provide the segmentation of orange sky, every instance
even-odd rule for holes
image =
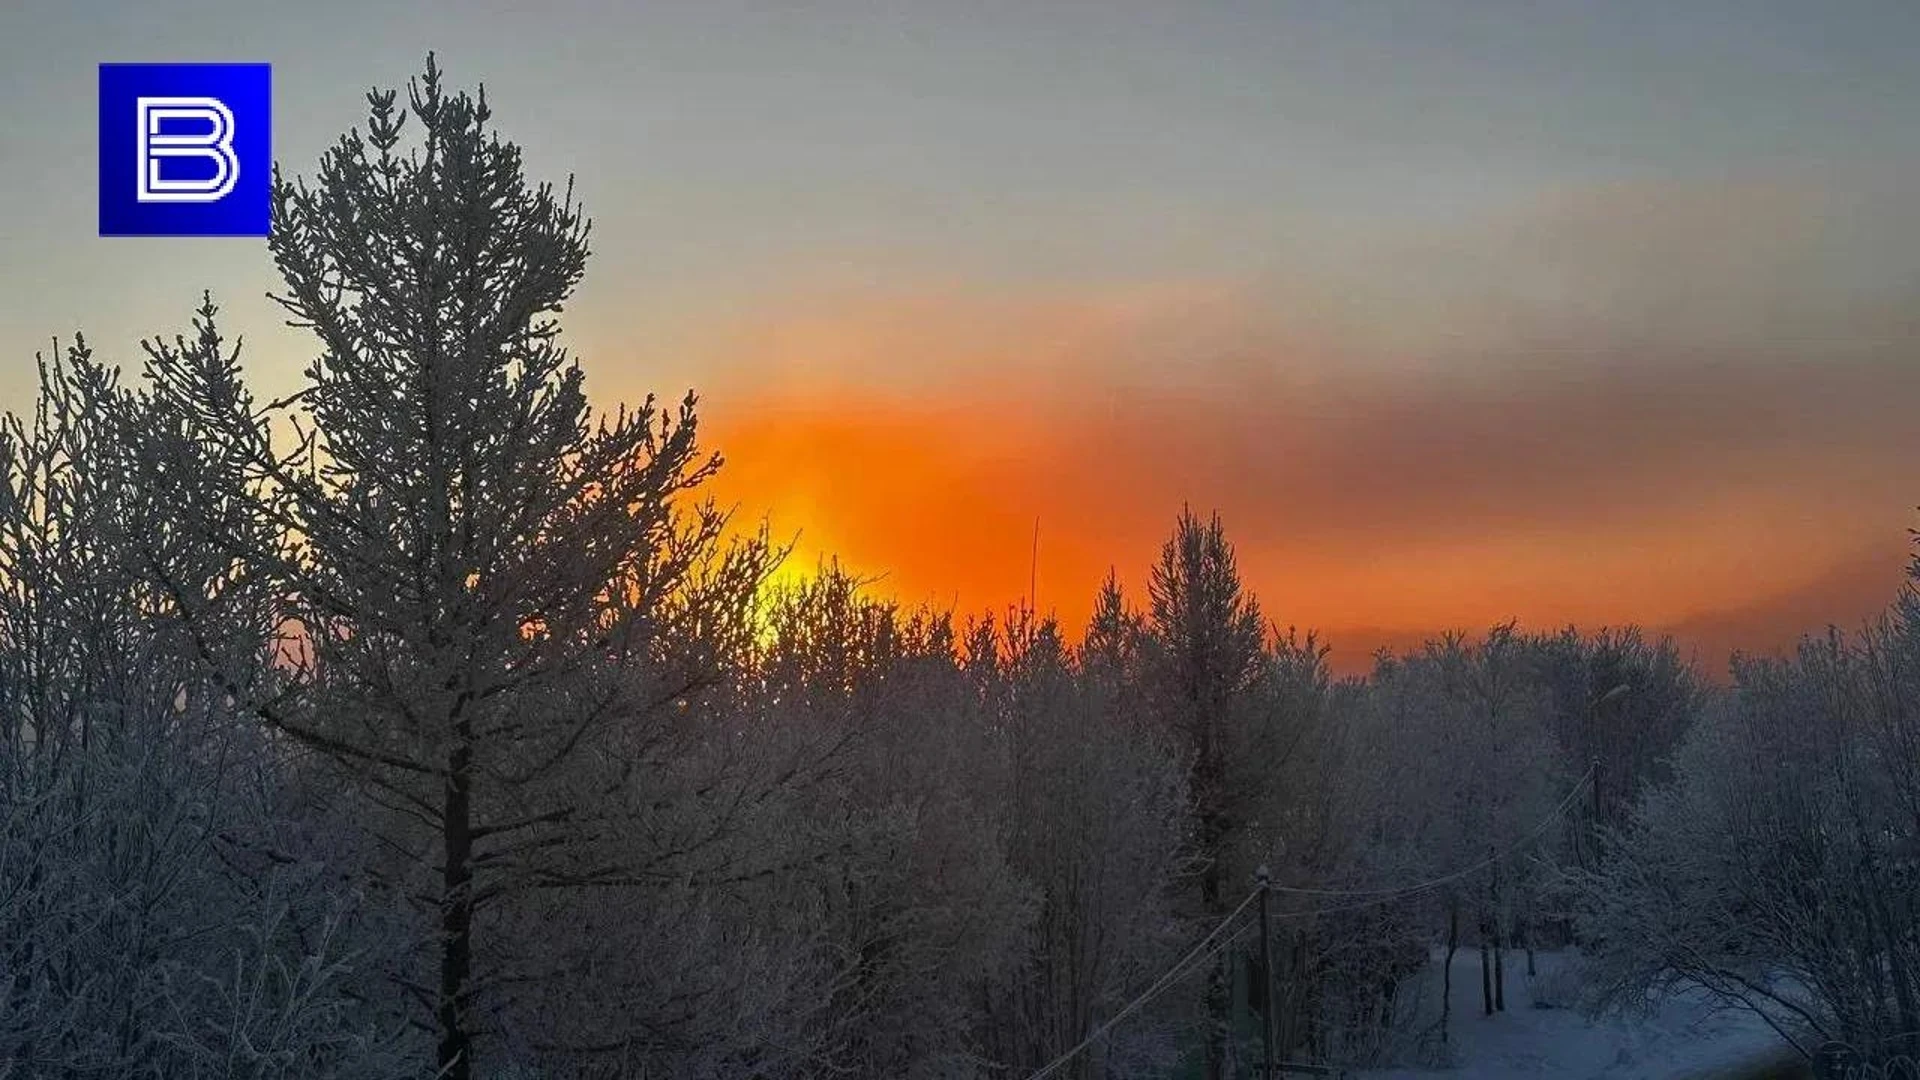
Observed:
[[[1110,564],[1136,590],[1182,504],[1220,512],[1269,615],[1326,632],[1349,671],[1374,647],[1516,616],[1535,627],[1632,621],[1680,632],[1713,670],[1732,645],[1772,649],[1829,620],[1852,623],[1894,594],[1920,514],[1920,238],[1915,5],[1671,4],[1336,4],[866,5],[791,12],[781,5],[338,3],[292,7],[211,0],[159,17],[142,4],[0,4],[0,56],[14,122],[1,131],[0,404],[31,401],[35,349],[82,328],[106,359],[137,367],[142,337],[179,332],[208,288],[264,399],[294,391],[315,346],[266,296],[278,274],[257,241],[96,238],[94,65],[103,58],[265,59],[275,63],[274,152],[290,175],[310,176],[320,153],[363,116],[365,87],[400,85],[433,48],[459,88],[485,82],[501,134],[523,145],[530,179],[575,185],[593,218],[594,261],[562,320],[597,405],[700,390],[708,443],[728,455],[717,492],[805,537],[797,566],[831,551],[899,596],[976,610],[1013,604],[1027,591],[1034,520],[1039,519],[1038,602],[1077,625]]]
[[[594,223],[594,260],[562,319],[598,405],[698,389],[707,442],[729,458],[715,491],[803,540],[795,566],[832,552],[900,597],[976,611],[1013,605],[1027,592],[1038,519],[1038,603],[1077,627],[1109,565],[1136,591],[1182,505],[1220,512],[1270,617],[1326,633],[1346,671],[1376,648],[1514,617],[1535,628],[1632,622],[1679,633],[1715,671],[1731,646],[1774,649],[1829,620],[1851,625],[1894,595],[1920,515],[1920,217],[1911,204],[1920,158],[1909,11],[1682,5],[1102,5],[1100,22],[1040,4],[989,19],[961,4],[811,19],[725,5],[591,5],[558,24],[548,9],[448,16],[348,0],[309,33],[287,34],[284,12],[223,3],[158,21],[55,5],[0,43],[28,122],[0,134],[0,233],[17,253],[0,298],[0,404],[31,400],[33,350],[80,327],[109,360],[137,366],[141,337],[175,333],[210,288],[264,399],[294,391],[315,346],[265,295],[277,282],[265,244],[192,239],[120,241],[95,237],[93,66],[101,56],[196,52],[207,41],[276,63],[276,152],[300,176],[362,111],[364,87],[403,81],[436,46],[461,86],[483,81],[537,181],[574,175]]]
[[[984,396],[920,408],[876,398],[820,403],[784,400],[739,402],[740,415],[710,409],[714,441],[729,457],[717,490],[749,514],[769,511],[777,528],[803,534],[793,566],[804,571],[822,554],[833,553],[895,595],[974,611],[1015,603],[1037,571],[1039,603],[1075,627],[1084,623],[1098,581],[1111,564],[1135,591],[1183,501],[1223,512],[1247,577],[1274,620],[1323,630],[1349,671],[1380,644],[1403,645],[1446,627],[1480,628],[1513,616],[1534,627],[1635,622],[1675,630],[1714,664],[1728,647],[1772,648],[1828,620],[1850,623],[1891,597],[1905,555],[1902,505],[1895,487],[1850,476],[1829,489],[1818,461],[1800,466],[1755,458],[1770,487],[1708,453],[1667,492],[1633,490],[1669,467],[1659,460],[1625,460],[1595,477],[1574,473],[1563,491],[1516,459],[1478,479],[1466,460],[1479,453],[1527,455],[1538,432],[1462,432],[1470,447],[1448,462],[1444,445],[1419,432],[1400,442],[1387,420],[1343,443],[1340,432],[1289,440],[1283,420],[1225,403],[1116,400],[1104,415],[1080,413],[1058,401],[1022,403],[1048,411],[1040,419],[995,413],[1003,405]],[[1264,487],[1234,489],[1247,474],[1233,453],[1259,455]]]
[[[1590,292],[1540,300],[1462,284],[1460,302],[1422,292],[1375,324],[1354,315],[1386,302],[1300,282],[1191,282],[991,291],[943,281],[815,288],[731,321],[691,351],[707,372],[707,440],[728,458],[717,492],[803,536],[797,566],[832,552],[897,596],[974,611],[1016,603],[1028,590],[1035,519],[1039,520],[1038,601],[1077,628],[1108,565],[1135,591],[1182,504],[1222,512],[1247,577],[1275,621],[1322,630],[1344,671],[1364,666],[1372,649],[1515,617],[1532,628],[1631,623],[1672,630],[1716,672],[1730,648],[1775,649],[1830,620],[1851,625],[1892,597],[1905,564],[1920,451],[1920,370],[1908,308],[1816,304],[1796,283],[1812,264],[1777,252],[1800,229],[1792,200],[1725,196],[1704,213],[1697,192],[1616,192],[1552,207],[1493,231],[1563,251],[1584,238],[1562,272]],[[1771,262],[1738,239],[1765,216]]]

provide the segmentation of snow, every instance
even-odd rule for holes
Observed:
[[[1676,995],[1661,1002],[1647,1016],[1592,1018],[1568,1006],[1568,987],[1578,980],[1578,956],[1570,951],[1544,951],[1538,954],[1538,977],[1527,976],[1524,952],[1514,951],[1507,957],[1506,1012],[1483,1016],[1478,950],[1462,948],[1453,963],[1451,1046],[1453,1068],[1368,1070],[1349,1074],[1357,1080],[1498,1080],[1547,1077],[1580,1080],[1778,1080],[1805,1075],[1791,1066],[1791,1055],[1778,1035],[1752,1013],[1718,1007],[1701,992]],[[1431,967],[1419,976],[1426,1018],[1437,1018],[1441,988],[1440,953]],[[1535,1007],[1536,1001],[1552,1002],[1555,1007]]]

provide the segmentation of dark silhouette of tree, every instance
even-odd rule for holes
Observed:
[[[593,861],[570,851],[619,779],[576,768],[607,731],[633,743],[635,728],[709,676],[697,643],[712,636],[685,595],[696,568],[711,561],[724,519],[708,507],[685,513],[678,499],[718,467],[696,449],[693,396],[669,413],[652,402],[597,415],[586,402],[581,371],[559,342],[555,316],[584,273],[589,225],[570,193],[526,180],[518,147],[494,133],[485,94],[448,93],[432,57],[400,108],[394,91],[370,93],[367,129],[348,132],[324,155],[312,184],[275,174],[271,250],[287,291],[274,298],[321,343],[300,394],[257,409],[205,306],[194,339],[148,344],[151,389],[140,408],[171,423],[143,454],[147,484],[181,503],[183,521],[206,522],[249,577],[271,582],[298,641],[283,691],[266,697],[233,686],[276,729],[346,766],[378,801],[392,850],[403,853],[395,887],[428,900],[433,917],[436,978],[408,988],[434,1014],[440,1068],[453,1080],[472,1077],[482,998],[509,974],[476,932],[481,913],[525,886],[555,887],[594,876]],[[175,582],[187,616],[204,606],[185,582]],[[733,579],[765,569],[750,558],[725,564]]]
[[[1224,916],[1229,900],[1230,845],[1235,828],[1245,822],[1231,799],[1228,745],[1233,730],[1258,706],[1255,696],[1264,671],[1263,622],[1257,602],[1242,586],[1233,551],[1217,514],[1204,522],[1184,508],[1171,538],[1164,545],[1150,578],[1148,619],[1155,684],[1164,716],[1191,752],[1190,796],[1196,825],[1195,848],[1200,860],[1199,901],[1203,916]],[[1218,1080],[1226,1075],[1230,982],[1225,955],[1209,970],[1206,997],[1208,1018],[1207,1061],[1208,1077]]]

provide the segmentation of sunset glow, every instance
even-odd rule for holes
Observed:
[[[1288,341],[1215,292],[1174,289],[1045,304],[912,299],[871,311],[833,309],[730,339],[710,355],[716,370],[752,373],[753,390],[719,387],[707,397],[707,441],[727,457],[715,493],[800,541],[785,574],[800,574],[832,555],[894,597],[974,613],[1020,604],[1037,583],[1039,605],[1077,632],[1110,565],[1142,603],[1145,571],[1183,503],[1222,512],[1246,572],[1275,623],[1322,630],[1343,670],[1362,668],[1376,647],[1407,647],[1442,629],[1480,629],[1513,617],[1534,628],[1635,624],[1675,634],[1716,671],[1728,649],[1775,650],[1830,621],[1850,626],[1887,603],[1905,566],[1908,497],[1891,463],[1920,449],[1899,405],[1920,393],[1920,371],[1866,355],[1732,367],[1710,364],[1682,378],[1657,359],[1527,365],[1511,343],[1490,344],[1476,368],[1422,370],[1352,346]]]
[[[30,33],[0,35],[20,124],[3,135],[5,161],[90,160],[93,63],[105,57],[219,53],[275,61],[276,157],[310,163],[353,114],[341,88],[387,83],[434,48],[457,80],[485,82],[538,178],[574,177],[595,224],[589,273],[561,320],[598,405],[699,391],[706,442],[728,458],[714,493],[802,540],[786,576],[835,555],[900,599],[981,612],[1036,598],[1076,629],[1109,565],[1135,591],[1182,505],[1220,512],[1271,618],[1325,631],[1349,671],[1375,647],[1516,617],[1535,627],[1632,621],[1677,633],[1717,672],[1728,648],[1778,649],[1829,621],[1852,625],[1890,599],[1906,560],[1920,449],[1913,174],[1920,165],[1910,12],[1896,6],[1419,4],[1040,7],[989,17],[949,7],[841,8],[809,18],[754,6],[392,9],[355,0],[319,16],[218,4],[165,20],[108,17],[87,3],[49,7]],[[261,245],[95,239],[88,186],[38,167],[14,170],[0,236],[34,254],[0,290],[0,397],[27,399],[34,347],[81,327],[115,362],[134,364],[141,336],[174,332],[208,288],[265,393],[292,391],[313,347],[263,295],[276,276]]]

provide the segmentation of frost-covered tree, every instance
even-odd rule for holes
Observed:
[[[1176,914],[1187,836],[1184,757],[1153,716],[1131,707],[1137,685],[1123,666],[1124,645],[1102,638],[1098,627],[1126,609],[1116,586],[1110,581],[1078,665],[1054,622],[1023,611],[1001,622],[996,637],[1000,659],[992,688],[996,759],[1006,762],[1000,824],[1010,864],[1034,888],[1037,910],[1024,964],[989,1001],[987,1046],[994,1059],[1028,1070],[1052,1061],[1154,981],[1184,946],[1186,923]],[[1174,1064],[1185,1017],[1176,1009],[1147,1009],[1070,1063],[1062,1075],[1086,1078],[1164,1075]]]
[[[505,935],[485,936],[486,919],[530,888],[590,887],[615,872],[591,847],[627,816],[618,800],[633,765],[675,738],[674,704],[712,679],[716,637],[744,632],[690,593],[711,586],[731,597],[766,566],[754,549],[717,555],[722,516],[683,500],[718,464],[698,451],[692,396],[677,406],[593,410],[554,317],[583,275],[589,226],[568,190],[528,181],[518,147],[496,134],[485,94],[449,93],[431,58],[401,105],[395,92],[371,92],[369,118],[325,153],[312,183],[275,174],[270,248],[285,285],[277,300],[319,343],[298,395],[263,407],[250,394],[207,306],[191,338],[151,342],[141,414],[159,418],[159,435],[144,443],[140,481],[202,526],[246,580],[268,587],[292,636],[273,694],[258,693],[211,648],[235,695],[279,732],[349,769],[377,808],[367,816],[394,857],[382,876],[395,895],[423,897],[433,924],[429,977],[399,976],[434,1019],[439,1067],[456,1080],[474,1075],[476,1054],[536,965],[516,963]],[[192,583],[166,579],[193,631],[207,630]]]
[[[1891,615],[1852,639],[1836,633],[1803,642],[1794,656],[1779,660],[1737,660],[1735,688],[1697,721],[1674,756],[1672,780],[1649,791],[1594,870],[1576,872],[1585,930],[1597,954],[1595,985],[1604,1002],[1638,1007],[1647,994],[1693,984],[1764,1017],[1806,1053],[1827,1039],[1849,1043],[1868,1063],[1920,1060],[1920,816],[1914,754],[1920,736],[1920,606],[1910,583]]]
[[[1234,731],[1250,722],[1260,705],[1257,695],[1263,671],[1264,623],[1256,600],[1245,591],[1230,544],[1217,514],[1205,522],[1184,509],[1149,578],[1149,687],[1165,724],[1180,737],[1190,760],[1189,794],[1195,823],[1194,848],[1199,862],[1198,915],[1218,919],[1232,906],[1238,863],[1229,855],[1248,816],[1233,798],[1235,762],[1228,745]],[[1229,1066],[1229,975],[1224,958],[1207,971],[1206,1069],[1209,1080],[1222,1080]]]
[[[1457,806],[1465,853],[1481,847],[1489,861],[1479,915],[1484,1010],[1488,1015],[1505,1008],[1504,955],[1514,908],[1515,877],[1527,864],[1507,857],[1507,852],[1552,806],[1554,777],[1545,697],[1527,661],[1523,641],[1511,624],[1493,628],[1483,641],[1471,646],[1451,637],[1427,654],[1436,667],[1444,699],[1454,706],[1448,722],[1459,725],[1457,748],[1465,782]]]
[[[1281,1051],[1290,1058],[1361,1062],[1386,1053],[1409,1006],[1400,996],[1401,981],[1425,959],[1428,928],[1416,902],[1357,903],[1341,893],[1388,889],[1420,878],[1430,863],[1418,840],[1427,827],[1426,810],[1418,793],[1433,779],[1431,765],[1405,754],[1406,732],[1382,711],[1380,697],[1356,679],[1325,687],[1316,722],[1305,732],[1278,772],[1276,840],[1268,856],[1276,886],[1273,990]],[[1295,643],[1296,666],[1307,663]]]
[[[218,640],[231,658],[265,667],[272,632],[248,591],[221,570],[228,560],[183,529],[175,508],[135,481],[114,415],[124,400],[114,377],[79,340],[65,356],[43,360],[35,410],[0,421],[0,1070],[31,1076],[371,1077],[403,1075],[413,1069],[387,1009],[368,1004],[354,969],[383,944],[358,901],[310,844],[300,843],[297,768],[237,711],[171,617],[172,600],[152,587],[151,566],[162,565],[203,592],[208,644]]]
[[[764,706],[774,727],[845,735],[848,751],[791,817],[833,850],[829,857],[795,862],[782,884],[783,903],[813,910],[822,972],[810,1075],[969,1077],[990,1075],[980,1036],[988,998],[1008,986],[1034,913],[1031,889],[1008,863],[999,828],[1006,765],[997,752],[990,688],[998,677],[999,655],[962,649],[949,614],[902,609],[862,594],[855,579],[830,565],[817,577],[782,591],[771,607],[763,678]]]
[[[1463,916],[1476,932],[1482,958],[1482,1010],[1489,1014],[1504,1008],[1504,958],[1511,924],[1537,882],[1529,871],[1534,849],[1519,850],[1562,796],[1566,779],[1557,774],[1546,696],[1520,637],[1512,626],[1498,626],[1479,641],[1451,633],[1412,654],[1379,662],[1372,680],[1376,719],[1391,731],[1389,771],[1405,779],[1390,797],[1414,817],[1399,819],[1389,832],[1413,847],[1402,867],[1412,881],[1440,878],[1445,884],[1430,895],[1439,905],[1446,947],[1438,1034],[1444,1044],[1450,1023],[1452,959],[1459,945]],[[1462,867],[1481,867],[1471,875],[1455,876]]]
[[[1648,640],[1638,628],[1631,626],[1582,634],[1572,629],[1527,642],[1538,677],[1549,693],[1553,728],[1566,767],[1577,773],[1593,768],[1592,791],[1580,814],[1569,819],[1569,857],[1590,861],[1595,854],[1592,839],[1595,828],[1610,829],[1623,825],[1631,808],[1648,785],[1666,778],[1667,761],[1702,705],[1706,692],[1671,638]]]
[[[1252,883],[1253,871],[1281,846],[1293,793],[1283,791],[1281,781],[1307,733],[1315,727],[1326,690],[1325,650],[1314,637],[1283,636],[1272,642],[1258,602],[1243,585],[1232,546],[1217,514],[1205,521],[1184,509],[1150,574],[1148,608],[1140,648],[1143,700],[1173,735],[1188,763],[1199,916],[1208,920],[1221,918]],[[1229,953],[1207,972],[1207,1075],[1218,1078],[1231,1068]],[[1105,634],[1096,626],[1096,646]]]

